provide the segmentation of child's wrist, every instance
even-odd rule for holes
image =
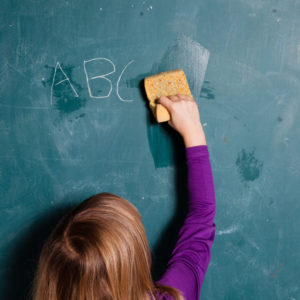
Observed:
[[[184,143],[186,148],[196,146],[202,145],[206,145],[206,141],[205,138],[199,139],[201,138],[195,138],[191,139],[188,139],[184,140]]]
[[[189,133],[184,135],[183,136],[184,143],[186,148],[189,147],[200,145],[206,145],[206,140],[204,131],[202,127],[202,125],[200,128],[195,131]]]

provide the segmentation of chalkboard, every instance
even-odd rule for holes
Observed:
[[[285,1],[235,0],[221,1],[143,0],[64,1],[2,0],[0,6],[0,206],[0,299],[24,299],[29,291],[38,256],[43,242],[61,216],[87,197],[100,192],[113,192],[131,201],[141,212],[153,256],[153,276],[157,279],[163,270],[183,220],[187,202],[185,152],[181,137],[166,124],[157,124],[151,115],[143,89],[143,78],[154,73],[179,68],[184,70],[198,105],[209,148],[216,190],[217,209],[215,241],[213,245],[210,265],[202,287],[201,299],[285,299],[300,300],[300,241],[299,237],[300,189],[300,108],[300,2],[296,0]]]

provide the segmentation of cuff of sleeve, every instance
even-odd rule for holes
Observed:
[[[206,145],[199,145],[197,146],[187,147],[186,150],[186,158],[190,158],[202,156],[209,155],[208,146]]]

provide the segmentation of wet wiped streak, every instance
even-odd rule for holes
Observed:
[[[152,67],[151,74],[154,74],[170,70],[179,69],[183,69],[187,78],[191,91],[195,99],[199,99],[209,57],[209,51],[200,45],[200,44],[188,37],[182,36],[171,43],[158,63],[154,63]],[[174,131],[167,123],[154,125],[150,123],[147,127],[147,135],[150,149],[156,167],[164,167],[173,165],[180,162],[184,161],[184,157],[183,153],[179,153],[177,157],[174,156],[174,147],[180,148],[181,144],[180,145],[181,140]],[[153,123],[156,123],[155,119]]]
[[[246,149],[242,149],[239,153],[237,158],[236,161],[236,165],[240,174],[242,178],[245,182],[253,181],[259,178],[263,166],[263,162],[259,161],[255,156],[255,150],[249,151],[244,150]]]

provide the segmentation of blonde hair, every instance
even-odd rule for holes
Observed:
[[[158,295],[168,294],[177,300],[184,300],[178,290],[172,287],[154,284],[151,275],[151,257],[147,239],[139,212],[131,203],[119,196],[109,193],[101,193],[89,198],[76,207],[71,213],[64,217],[56,227],[42,249],[33,286],[33,300],[124,300],[159,299]]]

